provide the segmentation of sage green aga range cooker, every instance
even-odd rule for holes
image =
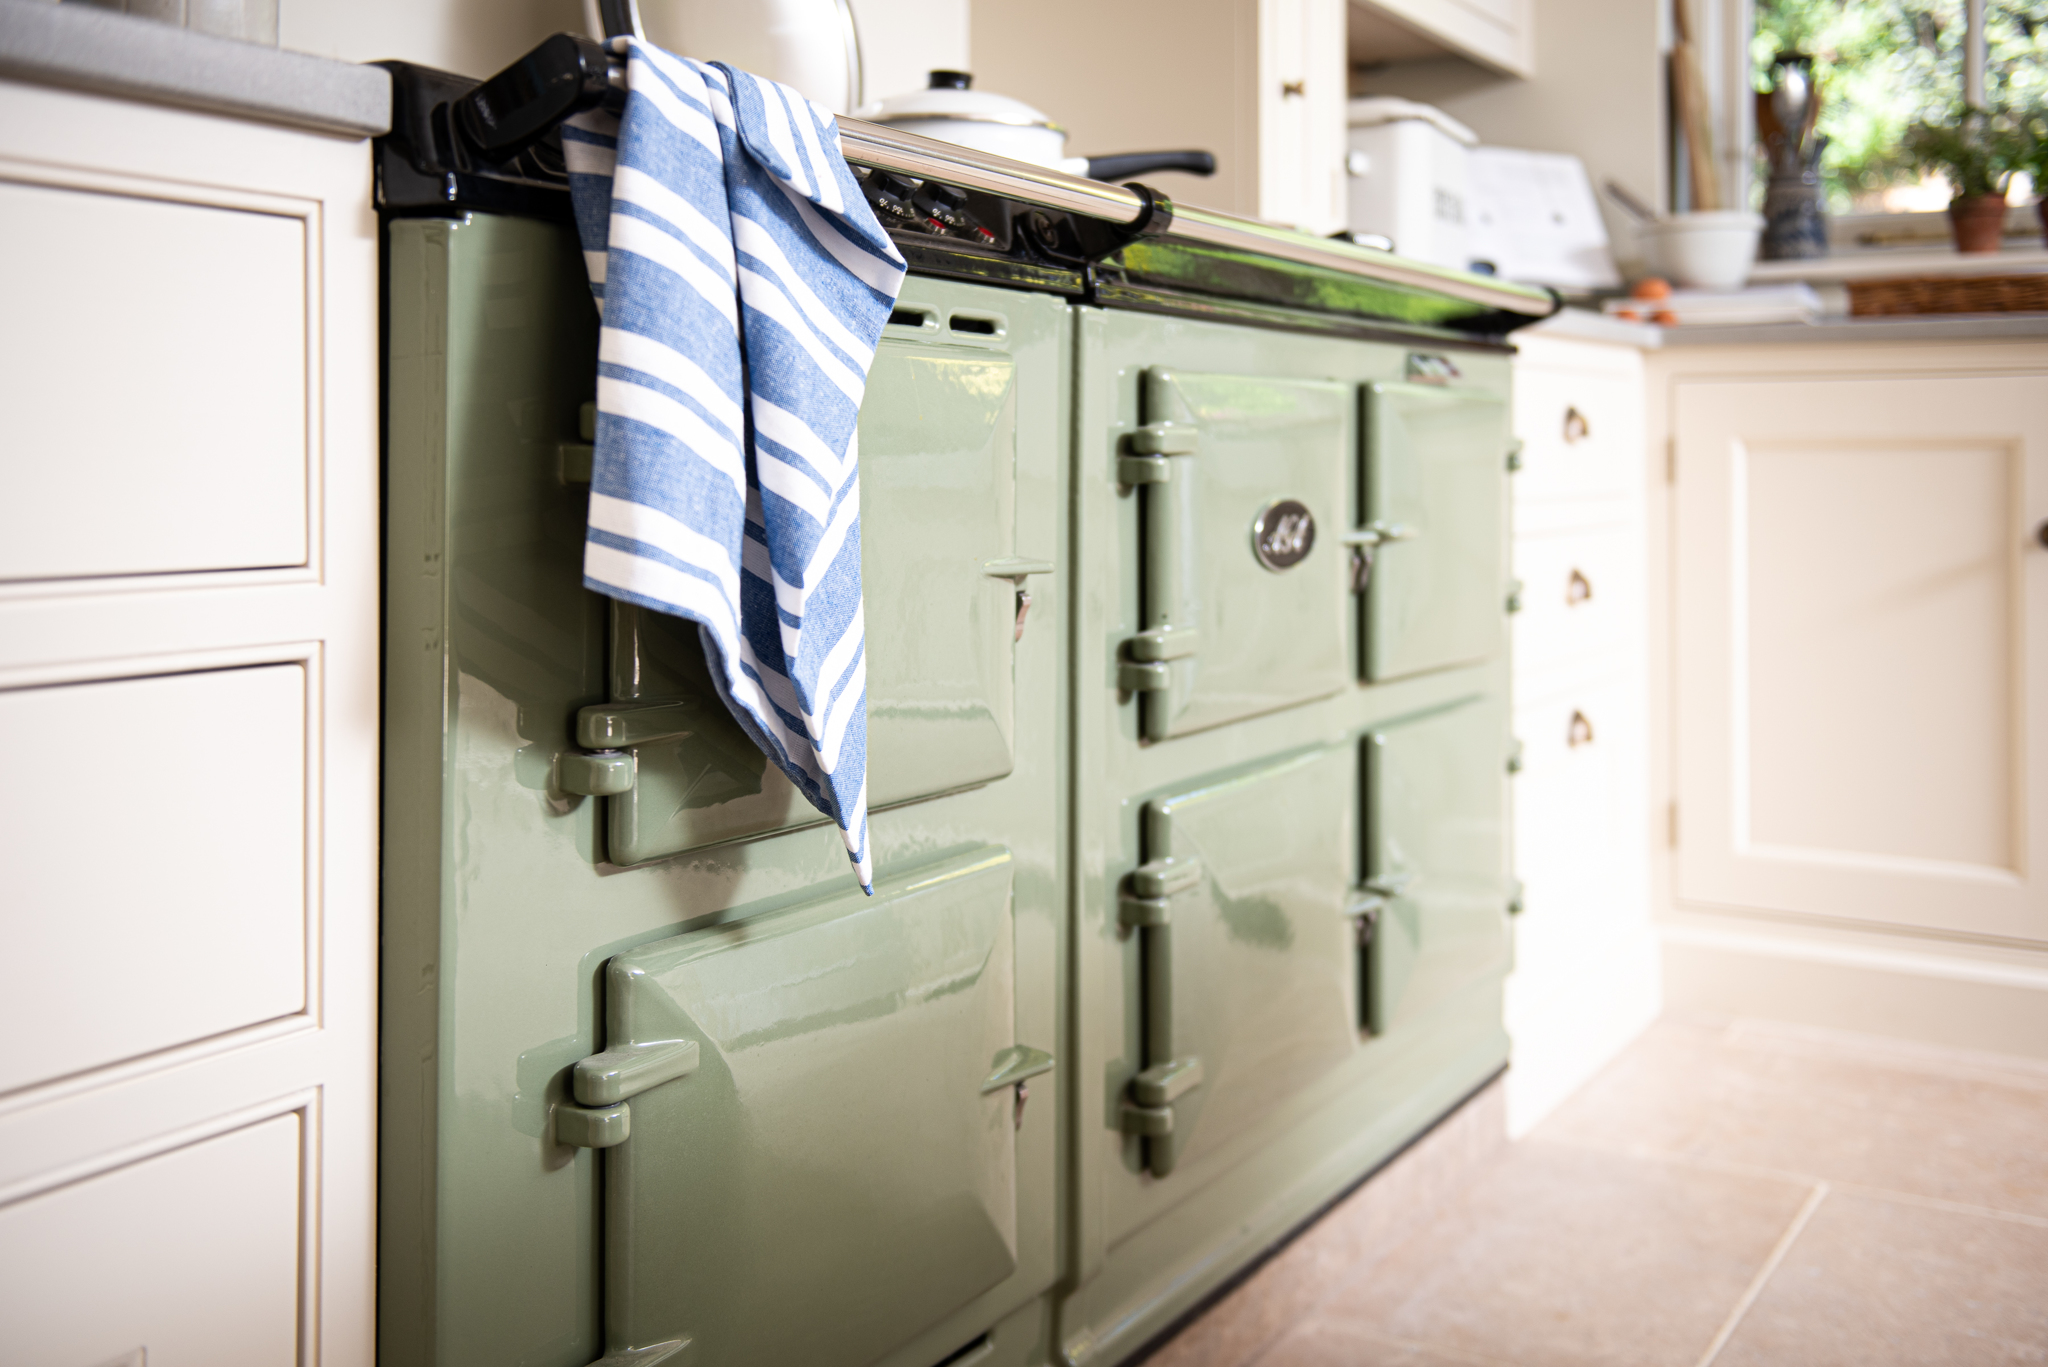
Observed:
[[[900,233],[915,269],[880,346],[861,419],[874,898],[853,885],[838,836],[741,734],[712,692],[693,627],[586,592],[580,582],[596,325],[575,239],[538,172],[442,171],[421,115],[467,83],[400,70],[400,129],[381,152],[388,222],[388,543],[380,1357],[387,1367],[690,1363],[705,1367],[1110,1363],[1132,1355],[1503,1067],[1500,985],[1509,963],[1505,687],[1507,353],[1481,281],[1444,275],[1442,292],[1382,278],[1406,263],[1253,230],[1182,210],[1164,235],[1093,245],[1140,196],[1093,186],[1108,227],[989,160],[847,123],[849,158],[935,177],[948,154],[996,248]]]

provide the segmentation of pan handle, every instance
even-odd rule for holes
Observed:
[[[1087,158],[1087,175],[1089,179],[1114,183],[1160,171],[1181,171],[1203,176],[1213,175],[1217,166],[1214,154],[1206,151],[1184,150],[1118,154]]]

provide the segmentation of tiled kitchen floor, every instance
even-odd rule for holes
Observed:
[[[1498,1098],[1488,1093],[1337,1208],[1151,1358],[1147,1367],[1442,1367],[1457,1364],[1785,1367],[2048,1363],[2048,1065],[1768,1025],[1666,1021],[1662,1021],[1523,1141],[1487,1148],[1498,1127]],[[1442,1177],[1447,1143],[1456,1177]]]

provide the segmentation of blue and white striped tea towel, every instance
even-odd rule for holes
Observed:
[[[839,825],[861,886],[873,891],[867,832],[865,675],[856,428],[867,372],[904,275],[905,263],[875,219],[842,157],[834,117],[787,86],[622,39],[627,65],[624,112],[579,115],[562,131],[579,231],[603,319],[598,364],[596,449],[586,544],[585,583],[591,590],[696,621],[723,698],[741,726],[819,809]]]

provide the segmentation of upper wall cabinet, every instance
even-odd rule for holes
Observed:
[[[1193,148],[1215,153],[1217,172],[1206,179],[1176,172],[1148,173],[1140,179],[1178,201],[1290,224],[1321,234],[1345,227],[1345,0],[1124,0],[1107,6],[1094,0],[1037,0],[1032,4],[978,4],[973,7],[974,84],[1028,101],[1068,130],[1067,154],[1093,156],[1150,148]]]
[[[1534,0],[1355,0],[1348,0],[1347,53],[1353,67],[1450,55],[1463,57],[1504,74],[1526,78],[1534,75]]]

